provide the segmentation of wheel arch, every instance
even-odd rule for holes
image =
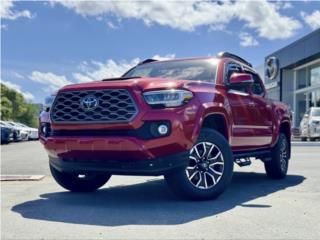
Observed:
[[[229,141],[229,136],[228,125],[225,115],[221,112],[213,112],[215,113],[210,113],[205,116],[202,122],[202,128],[204,127],[216,130],[217,131],[226,138],[227,141]]]

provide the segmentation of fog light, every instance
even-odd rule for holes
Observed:
[[[162,124],[158,126],[158,131],[160,135],[166,135],[168,132],[168,126],[164,124]]]

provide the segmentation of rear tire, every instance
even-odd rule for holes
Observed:
[[[286,177],[288,169],[289,159],[289,144],[285,134],[281,133],[280,133],[277,144],[276,145],[272,150],[271,154],[273,158],[269,161],[265,162],[265,167],[266,173],[269,178],[276,179],[282,179]]]
[[[53,177],[59,185],[68,190],[74,192],[91,192],[96,190],[101,187],[110,179],[111,175],[110,174],[92,173],[87,173],[82,175],[86,177],[81,178],[80,179],[79,174],[75,174],[71,173],[63,172],[58,171],[57,169],[50,165],[50,170]]]
[[[185,168],[180,169],[165,175],[166,183],[167,181],[169,187],[179,196],[186,199],[197,200],[204,200],[216,198],[218,196],[224,191],[232,180],[233,170],[233,156],[229,145],[225,137],[215,130],[206,128],[202,129],[197,141],[190,151],[189,160],[189,165]]]

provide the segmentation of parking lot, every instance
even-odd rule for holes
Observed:
[[[284,180],[270,180],[266,178],[262,164],[258,161],[253,163],[250,167],[236,168],[232,184],[225,193],[215,200],[202,202],[189,202],[178,199],[169,191],[162,177],[145,177],[115,176],[100,190],[91,194],[70,193],[58,186],[50,176],[46,154],[38,141],[11,144],[2,146],[1,169],[3,175],[46,175],[41,181],[2,181],[1,217],[2,239],[319,239],[320,191],[320,143],[294,144],[293,149],[293,156],[290,164],[288,177]]]

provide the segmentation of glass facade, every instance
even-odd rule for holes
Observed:
[[[320,62],[315,64],[311,65],[295,70],[295,90],[294,113],[295,117],[294,122],[294,126],[299,126],[301,120],[305,112],[311,107],[320,107]]]
[[[311,86],[313,86],[320,85],[320,64],[312,67],[311,66],[310,73],[310,78]]]

